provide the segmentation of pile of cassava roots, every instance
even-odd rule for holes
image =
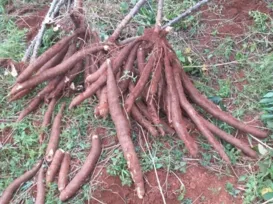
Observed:
[[[75,24],[72,32],[61,39],[37,58],[32,59],[31,61],[19,75],[9,94],[10,101],[15,101],[38,89],[41,89],[29,102],[19,115],[17,122],[19,122],[30,113],[37,109],[41,103],[47,103],[48,107],[41,125],[41,129],[51,128],[51,133],[48,139],[44,130],[37,139],[41,144],[46,142],[47,146],[44,157],[30,170],[12,182],[3,193],[1,198],[0,203],[9,203],[13,195],[21,184],[32,178],[37,174],[37,192],[36,203],[45,203],[46,188],[43,182],[45,171],[43,163],[47,162],[48,166],[45,177],[46,183],[52,183],[58,173],[58,188],[60,192],[60,200],[65,201],[73,197],[90,176],[94,169],[102,151],[101,141],[98,135],[92,135],[92,148],[85,162],[75,177],[70,180],[68,176],[70,167],[70,154],[58,148],[61,129],[61,123],[63,112],[66,107],[63,103],[51,126],[51,120],[54,109],[60,98],[64,96],[66,92],[75,86],[74,81],[77,76],[83,75],[82,89],[81,93],[71,94],[73,98],[68,108],[70,109],[80,106],[82,102],[94,96],[99,100],[94,112],[97,119],[106,118],[109,114],[114,124],[117,137],[127,163],[138,197],[143,199],[145,192],[143,174],[131,135],[131,126],[133,119],[145,131],[153,137],[163,137],[169,135],[180,138],[184,143],[189,154],[194,157],[198,155],[198,147],[195,137],[190,136],[187,127],[191,122],[201,134],[218,153],[226,163],[230,165],[230,160],[221,144],[221,140],[226,141],[242,151],[246,155],[253,158],[257,158],[257,153],[246,143],[225,132],[206,119],[202,113],[205,112],[239,130],[259,138],[266,138],[268,133],[245,124],[222,110],[198,91],[182,66],[166,37],[171,30],[171,25],[192,12],[207,2],[208,0],[201,1],[165,26],[161,26],[163,0],[159,0],[155,27],[145,29],[143,35],[122,41],[118,40],[122,30],[147,0],[140,0],[124,19],[119,24],[114,32],[105,42],[101,42],[98,34],[87,25],[82,2],[78,1],[70,12],[71,21]]]

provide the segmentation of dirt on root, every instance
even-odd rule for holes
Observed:
[[[242,200],[231,196],[226,190],[225,186],[227,182],[231,183],[235,185],[236,181],[235,177],[220,176],[210,172],[205,168],[197,164],[192,164],[187,168],[186,173],[171,172],[167,172],[161,169],[157,171],[158,177],[162,187],[166,201],[166,203],[175,204],[182,203],[178,200],[179,196],[183,198],[183,191],[185,191],[184,199],[189,199],[195,203],[212,204],[238,204],[242,203]],[[156,176],[154,171],[146,173],[144,177],[146,194],[142,200],[137,197],[134,187],[122,186],[119,178],[110,176],[103,170],[98,180],[102,182],[99,188],[92,196],[103,203],[120,204],[124,203],[129,204],[159,204],[163,203],[161,194],[159,190]],[[90,203],[95,204],[100,202],[93,200]]]

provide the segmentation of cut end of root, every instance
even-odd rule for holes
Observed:
[[[169,33],[169,31],[170,33],[173,29],[174,28],[169,26],[165,28],[165,31]]]
[[[136,191],[137,189],[137,194],[139,199],[143,199],[144,194],[144,190],[143,192],[140,187],[137,187]]]
[[[58,188],[59,192],[63,191],[65,187],[62,186]]]
[[[52,148],[46,156],[46,160],[47,162],[51,162],[53,160],[54,152]]]
[[[104,48],[105,51],[107,51],[111,48],[107,45],[105,45]]]
[[[93,134],[92,139],[99,139],[98,135],[94,135]]]
[[[107,61],[107,65],[110,66],[111,65],[111,61],[108,57]]]

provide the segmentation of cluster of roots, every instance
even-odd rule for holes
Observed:
[[[87,29],[83,23],[76,23],[77,27],[71,35],[62,39],[44,53],[35,61],[28,66],[18,77],[16,83],[10,93],[11,101],[16,100],[32,92],[34,88],[46,81],[45,86],[29,103],[19,116],[18,121],[22,120],[25,116],[34,110],[43,102],[48,103],[48,109],[41,127],[46,128],[50,123],[50,119],[55,105],[59,98],[66,94],[68,90],[75,89],[74,81],[77,76],[83,75],[84,82],[77,82],[83,87],[82,92],[75,96],[69,106],[69,110],[79,105],[84,101],[95,95],[99,101],[94,113],[97,118],[104,118],[110,115],[115,125],[118,139],[122,149],[139,198],[143,198],[145,192],[142,171],[131,137],[131,121],[134,120],[151,135],[155,137],[170,135],[178,136],[184,143],[190,155],[197,156],[198,148],[195,138],[190,135],[187,129],[187,125],[191,121],[228,165],[230,160],[220,142],[215,136],[233,145],[252,158],[256,158],[258,154],[245,143],[220,129],[205,118],[200,111],[205,112],[243,132],[248,133],[260,138],[265,138],[267,133],[256,128],[245,124],[220,109],[197,90],[181,65],[166,37],[170,29],[161,29],[157,27],[146,29],[143,35],[125,44],[119,44],[117,40],[119,32],[115,33],[105,42],[100,42],[97,34]],[[42,132],[39,139],[41,143],[47,140]],[[53,158],[57,147],[50,153]]]

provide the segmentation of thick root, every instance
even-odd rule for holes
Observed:
[[[41,159],[33,168],[25,173],[21,176],[14,180],[4,191],[0,199],[0,203],[3,204],[9,204],[12,198],[14,192],[25,182],[29,180],[36,175],[36,174],[39,170],[43,162]]]
[[[119,93],[118,89],[112,69],[111,65],[111,61],[109,59],[108,64],[108,68],[107,89],[108,101],[111,105],[109,106],[110,112],[111,117],[115,125],[118,139],[124,154],[124,156],[127,162],[128,168],[130,172],[135,185],[138,197],[141,199],[143,198],[145,191],[144,186],[144,182],[140,164],[135,151],[133,143],[131,139],[130,126],[129,122],[124,113],[119,103]]]
[[[61,201],[65,201],[69,199],[75,195],[75,194],[85,182],[85,181],[89,175],[90,176],[93,171],[100,156],[101,152],[101,143],[99,138],[97,135],[93,135],[95,136],[92,136],[92,147],[90,152],[86,160],[81,169],[69,183],[65,188],[65,189],[61,191],[60,198]]]

